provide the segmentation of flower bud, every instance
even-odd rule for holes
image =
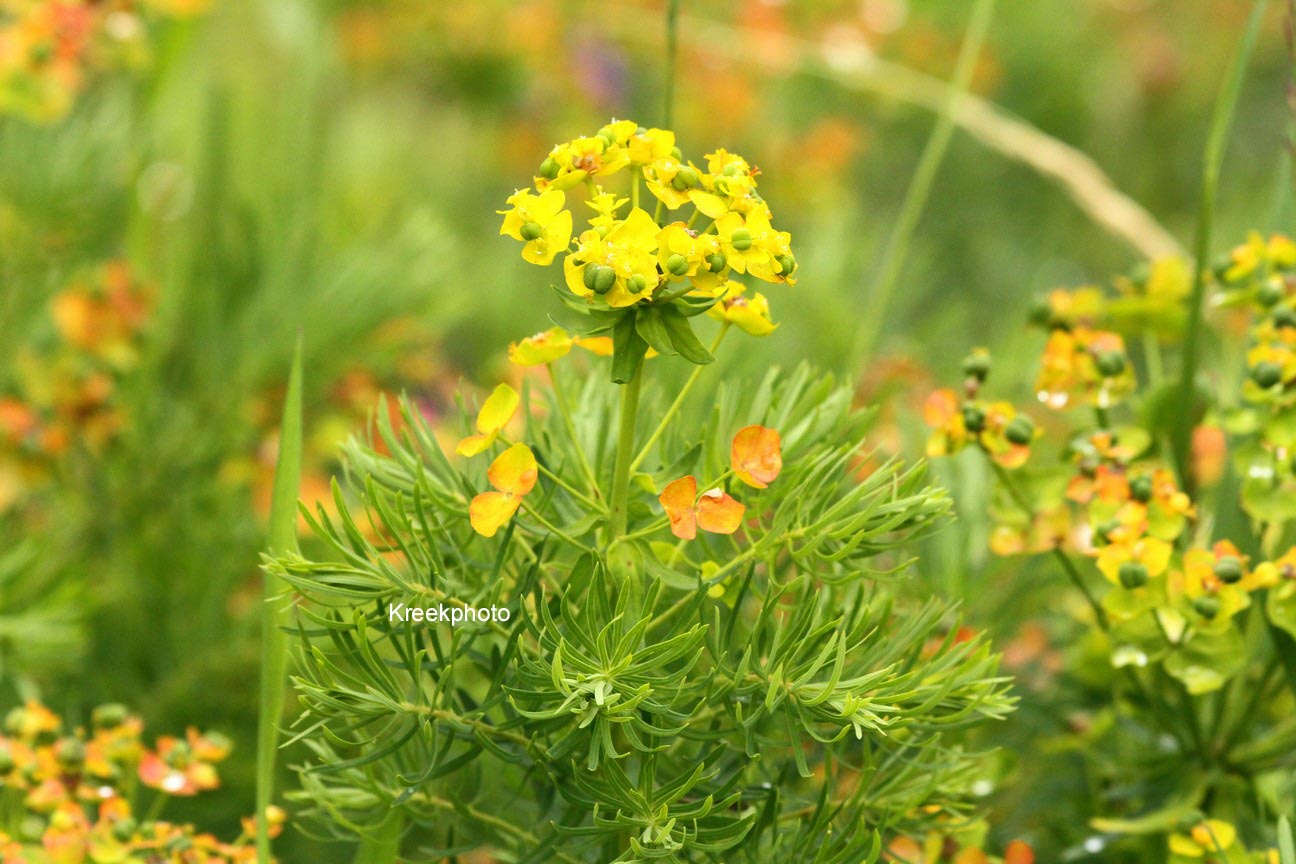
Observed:
[[[682,167],[671,181],[671,187],[678,191],[684,191],[698,185],[699,178],[695,170],[689,167]]]
[[[1195,598],[1192,602],[1192,606],[1195,611],[1203,617],[1207,619],[1214,619],[1219,613],[1221,606],[1221,602],[1218,597],[1208,594]]]
[[[97,729],[113,729],[123,725],[128,715],[128,709],[120,703],[109,703],[95,708],[92,713],[92,725]]]
[[[1005,430],[1005,436],[1012,444],[1023,445],[1029,444],[1034,439],[1035,426],[1032,420],[1023,414],[1014,418],[1007,426]]]
[[[743,227],[734,230],[731,236],[731,244],[737,251],[747,251],[752,247],[753,239],[749,230]]]
[[[598,294],[605,294],[612,289],[616,280],[615,271],[607,265],[595,264],[588,264],[585,269],[583,276],[583,282],[588,289]]]
[[[686,257],[678,253],[671,254],[666,262],[666,268],[669,273],[674,276],[683,276],[688,272],[689,263]]]
[[[707,261],[709,272],[718,273],[722,271],[728,262],[722,253],[716,252],[707,257]]]
[[[977,351],[966,356],[962,361],[961,368],[964,375],[970,378],[974,378],[981,382],[985,381],[988,376],[991,366],[991,357],[983,351]]]
[[[80,766],[85,760],[86,751],[85,744],[79,739],[72,737],[67,737],[58,741],[55,747],[55,756],[61,764],[68,767]]]
[[[1272,278],[1262,283],[1257,292],[1257,299],[1260,304],[1267,308],[1275,305],[1282,300],[1285,295],[1285,289],[1280,279]]]
[[[1129,487],[1131,498],[1141,503],[1147,503],[1151,498],[1153,494],[1153,481],[1150,475],[1143,474],[1130,479],[1129,483]]]
[[[1120,583],[1127,589],[1137,589],[1146,585],[1150,576],[1145,565],[1136,561],[1126,561],[1120,565],[1118,576]]]
[[[1262,361],[1252,368],[1251,373],[1252,380],[1261,388],[1268,389],[1280,383],[1282,379],[1282,368],[1276,363],[1268,361]]]
[[[539,175],[545,179],[552,180],[556,178],[560,171],[560,166],[556,159],[548,156],[541,164],[539,168]]]
[[[527,221],[521,227],[519,232],[524,241],[532,241],[541,237],[543,233],[542,227],[536,221]]]
[[[986,417],[985,412],[979,407],[975,405],[965,405],[962,410],[962,415],[965,427],[969,432],[978,433],[984,429]]]
[[[1279,328],[1296,328],[1296,310],[1289,306],[1280,306],[1273,311],[1273,321],[1275,326]]]
[[[1099,372],[1105,377],[1113,377],[1121,374],[1126,369],[1126,361],[1124,355],[1117,351],[1107,351],[1100,354],[1096,359],[1096,364]]]
[[[781,275],[786,276],[790,275],[796,268],[797,263],[794,257],[790,254],[779,255],[775,259],[779,265]]]
[[[124,817],[113,823],[112,828],[113,837],[120,842],[125,843],[130,841],[134,836],[139,826],[134,819],[130,817]]]
[[[1241,562],[1236,556],[1224,556],[1213,565],[1213,573],[1220,581],[1226,584],[1235,584],[1243,578],[1244,572]]]

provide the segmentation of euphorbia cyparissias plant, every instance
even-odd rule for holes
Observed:
[[[302,800],[339,835],[400,834],[403,858],[424,861],[483,846],[507,862],[645,861],[860,862],[878,858],[883,836],[956,822],[969,806],[978,760],[958,747],[958,731],[1011,709],[996,660],[981,637],[956,638],[956,617],[905,579],[906,548],[946,517],[948,496],[924,483],[922,468],[871,459],[866,437],[871,414],[854,409],[851,393],[807,369],[697,387],[727,330],[769,336],[768,303],[743,278],[791,284],[796,268],[787,233],[775,231],[749,162],[719,149],[701,165],[684,159],[670,132],[621,121],[553,149],[539,167],[535,188],[512,195],[501,230],[524,243],[523,256],[541,266],[562,260],[561,300],[573,320],[510,346],[511,360],[547,372],[518,389],[502,384],[474,411],[464,410],[454,453],[413,404],[402,402],[398,424],[380,407],[373,441],[349,444],[347,489],[336,491],[336,514],[307,513],[317,539],[312,557],[279,556],[267,564],[302,596],[296,682],[302,708],[297,732],[316,757],[302,769]],[[593,215],[573,245],[571,228],[582,198]],[[683,385],[666,387],[680,358],[694,364]],[[580,374],[601,356],[611,356],[609,376]],[[696,333],[714,328],[709,350]]]

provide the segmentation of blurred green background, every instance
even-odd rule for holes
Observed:
[[[483,385],[518,374],[503,359],[506,343],[546,327],[556,308],[544,274],[522,261],[494,214],[555,142],[591,132],[611,117],[659,122],[664,76],[663,3],[227,0],[97,4],[87,19],[98,34],[84,44],[55,29],[58,69],[15,56],[13,35],[41,3],[0,4],[0,202],[0,658],[4,703],[35,693],[75,719],[103,700],[130,702],[158,733],[192,724],[227,731],[239,747],[224,771],[226,792],[177,812],[227,834],[252,807],[258,577],[277,406],[295,333],[305,332],[309,447],[306,498],[321,495],[342,437],[361,428],[380,391],[411,390],[433,414],[446,408],[460,377]],[[1057,285],[1105,280],[1142,262],[1138,248],[1097,223],[1060,184],[1029,165],[1045,153],[1030,136],[1008,154],[979,131],[957,130],[889,304],[873,295],[878,262],[933,119],[929,87],[950,77],[970,6],[967,0],[685,0],[674,123],[686,153],[735,149],[761,168],[762,192],[798,246],[799,285],[768,292],[780,330],[721,359],[734,372],[809,359],[859,382],[861,400],[884,404],[878,444],[916,457],[923,442],[915,407],[935,383],[952,383],[968,347],[994,346],[998,391],[1025,402],[1042,337],[1023,327],[1032,296]],[[974,93],[1087,156],[1185,247],[1191,234],[1209,113],[1251,4],[1230,0],[1002,0],[974,78]],[[1087,857],[1081,845],[1100,793],[1076,773],[1060,739],[1086,710],[1084,678],[1055,664],[1057,577],[985,553],[985,515],[969,511],[929,549],[919,572],[935,589],[967,600],[971,624],[990,628],[1024,676],[1022,710],[994,733],[1004,790],[988,800],[997,833],[1031,838],[1044,860]],[[1288,156],[1282,4],[1275,4],[1248,78],[1226,163],[1217,232],[1222,248],[1249,229],[1283,226],[1273,204]],[[280,847],[284,861],[314,862],[345,854],[290,829]],[[973,464],[955,460],[939,476],[960,489],[984,483]]]

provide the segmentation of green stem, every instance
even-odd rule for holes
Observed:
[[[673,110],[678,51],[678,25],[680,0],[668,0],[666,15],[666,63],[662,115],[664,127],[670,129],[673,121]]]
[[[628,520],[629,483],[633,466],[632,461],[639,399],[642,381],[643,367],[641,363],[633,378],[622,386],[619,413],[619,430],[616,457],[611,495],[611,512],[607,542],[610,544],[625,534]]]
[[[865,318],[857,342],[856,359],[861,360],[869,356],[885,322],[885,312],[893,293],[912,238],[951,140],[955,123],[954,117],[955,109],[969,87],[989,26],[994,7],[994,0],[977,0],[957,61],[948,96],[922,152],[883,255],[876,282],[867,297],[870,312]]]
[[[704,367],[699,365],[695,367],[674,400],[665,413],[660,421],[643,446],[630,464],[628,471],[632,472],[640,466],[682,406],[687,396],[699,378]],[[724,322],[709,349],[710,354],[715,354],[730,327],[729,322]]]
[[[1247,27],[1215,106],[1204,158],[1203,179],[1194,247],[1195,256],[1193,289],[1189,303],[1189,319],[1186,330],[1177,404],[1178,413],[1173,428],[1172,442],[1175,465],[1181,486],[1190,496],[1196,492],[1191,470],[1191,439],[1196,404],[1195,383],[1198,362],[1214,220],[1220,170],[1246,68],[1269,0],[1257,0]]]
[[[555,526],[541,515],[538,510],[530,506],[525,500],[521,502],[523,510],[535,521],[552,534],[582,551],[588,551],[590,547]]]

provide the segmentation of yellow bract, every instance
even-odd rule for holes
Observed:
[[[458,445],[456,452],[463,456],[473,456],[483,452],[490,447],[516,412],[520,402],[517,392],[507,385],[501,383],[492,393],[483,404],[476,419],[476,427],[479,433],[465,438]]]
[[[508,351],[509,358],[513,363],[524,366],[532,366],[550,363],[566,355],[575,343],[569,334],[561,327],[554,327],[510,345]]]
[[[766,336],[773,332],[778,326],[770,320],[769,302],[760,292],[749,298],[742,295],[743,285],[734,283],[728,296],[720,301],[708,311],[711,316],[730,323],[747,333],[756,336]]]
[[[519,507],[524,496],[531,491],[537,481],[538,467],[533,452],[524,444],[518,443],[507,449],[496,458],[488,470],[488,479],[496,491],[483,492],[474,497],[469,508],[470,523],[476,532],[489,538],[510,520]]]

